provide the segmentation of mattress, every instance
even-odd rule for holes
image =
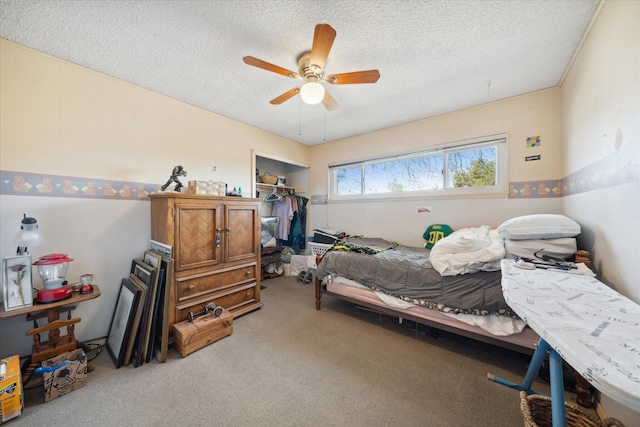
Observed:
[[[424,248],[409,247],[393,244],[383,239],[364,238],[362,239],[349,239],[349,243],[365,248],[363,253],[351,250],[330,250],[326,252],[317,270],[317,277],[322,278],[328,275],[344,277],[364,285],[369,288],[414,304],[449,313],[481,315],[494,314],[517,317],[505,302],[502,292],[500,271],[481,272],[452,276],[442,276],[433,268],[429,259],[429,251]]]

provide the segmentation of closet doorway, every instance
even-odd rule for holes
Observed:
[[[310,236],[311,220],[309,215],[310,209],[310,197],[307,193],[309,186],[309,166],[287,159],[260,152],[252,151],[253,169],[256,175],[252,181],[252,194],[256,197],[263,199],[261,213],[263,217],[278,217],[277,245],[286,248],[285,253],[289,254],[293,252],[300,255],[311,253],[306,236]],[[287,222],[289,216],[283,213],[283,204],[286,200],[293,204],[295,213],[291,221]],[[261,182],[264,175],[279,178],[275,184]],[[264,244],[269,236],[265,236]]]

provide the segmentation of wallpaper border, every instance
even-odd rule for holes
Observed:
[[[149,194],[160,189],[160,184],[154,184],[89,178],[8,171],[0,171],[0,194],[10,195],[84,198],[120,200],[144,200],[149,201]]]
[[[11,195],[58,197],[92,198],[118,200],[134,200],[149,201],[149,194],[160,189],[160,184],[143,183],[128,181],[105,180],[81,177],[65,176],[7,171],[0,171],[0,194]],[[573,173],[563,179],[515,182],[509,184],[509,199],[548,198],[563,197],[619,185],[640,180],[640,165],[637,148],[628,150],[620,150],[611,155]],[[310,195],[310,205],[325,205],[329,202],[327,195]]]
[[[514,199],[529,198],[562,197],[606,188],[640,180],[640,164],[637,147],[624,150],[620,150],[573,173],[562,179],[556,180],[521,182],[513,182],[509,184],[509,197]]]

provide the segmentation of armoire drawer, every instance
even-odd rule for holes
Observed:
[[[230,293],[213,293],[209,298],[198,299],[197,302],[192,302],[181,304],[176,306],[176,316],[175,323],[188,319],[189,312],[197,313],[201,311],[211,302],[230,311],[235,315],[243,314],[250,309],[255,309],[256,304],[261,305],[256,299],[256,283],[255,282],[232,289]]]
[[[209,292],[222,290],[226,288],[251,281],[255,281],[256,277],[256,264],[243,265],[244,266],[228,270],[218,270],[205,272],[176,278],[178,293],[177,301],[181,301],[203,295]]]

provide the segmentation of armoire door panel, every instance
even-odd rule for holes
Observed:
[[[255,206],[226,205],[226,216],[227,222],[225,231],[226,235],[226,247],[227,261],[238,261],[252,259],[256,259],[259,254],[259,245],[260,231],[258,222],[260,217]]]
[[[220,210],[218,205],[178,205],[177,209],[176,234],[176,270],[180,270],[210,266],[220,263],[221,246],[218,242],[216,230],[221,227],[220,220]]]

